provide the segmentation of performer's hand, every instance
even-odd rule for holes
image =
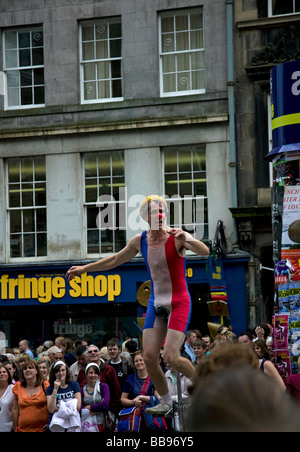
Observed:
[[[67,272],[65,276],[68,280],[69,281],[71,281],[75,276],[83,274],[85,271],[85,267],[83,266],[72,266]]]
[[[187,239],[187,233],[181,229],[179,228],[167,228],[167,233],[174,236],[176,238],[180,240],[186,241]]]

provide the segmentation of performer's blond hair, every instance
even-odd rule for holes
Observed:
[[[158,203],[162,203],[164,206],[166,213],[168,209],[167,206],[167,204],[165,199],[157,195],[150,195],[146,197],[145,197],[143,201],[141,202],[139,211],[142,218],[146,221],[148,221],[148,209],[149,203],[153,201]]]

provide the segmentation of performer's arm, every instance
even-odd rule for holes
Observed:
[[[177,239],[183,242],[183,246],[191,251],[192,251],[197,254],[202,256],[206,256],[209,255],[209,250],[207,246],[201,241],[195,238],[190,234],[187,232],[180,229],[171,228],[166,231]]]
[[[134,257],[140,250],[140,235],[137,235],[132,238],[124,248],[117,253],[113,255],[106,257],[95,262],[80,266],[73,266],[67,271],[66,276],[70,282],[76,275],[80,275],[86,272],[102,271],[109,270],[118,266],[128,261]]]

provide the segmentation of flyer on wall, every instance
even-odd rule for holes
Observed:
[[[284,259],[291,259],[291,260],[300,258],[300,185],[293,185],[291,186],[285,186],[284,193],[283,207],[282,224],[282,237],[281,258]]]

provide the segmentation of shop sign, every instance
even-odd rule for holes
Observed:
[[[280,64],[271,69],[271,81],[272,117],[272,144],[274,148],[292,143],[300,143],[300,61],[293,61],[288,63]]]
[[[68,283],[63,274],[54,274],[29,276],[20,273],[15,276],[4,272],[0,277],[0,286],[1,304],[7,305],[9,301],[11,305],[17,302],[38,302],[44,304],[59,300],[65,303],[70,302],[73,300],[80,299],[80,301],[94,299],[99,302],[103,297],[103,301],[114,302],[116,298],[121,294],[121,276],[118,274],[110,274],[106,275],[102,274],[95,275],[86,273],[76,277]]]

